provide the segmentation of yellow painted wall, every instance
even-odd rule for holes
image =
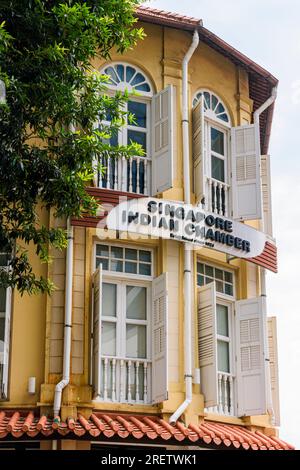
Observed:
[[[7,406],[40,404],[44,412],[51,412],[55,384],[61,379],[62,367],[65,253],[53,253],[54,260],[48,271],[59,288],[49,300],[45,296],[20,298],[18,294],[14,294],[14,306],[12,336],[10,400],[1,405]],[[73,325],[72,338],[71,385],[63,392],[62,417],[75,413],[79,408],[87,417],[93,408],[89,383],[90,333],[90,278],[92,271],[92,251],[97,234],[95,229],[75,228],[74,233]],[[164,197],[168,199],[183,200],[182,140],[181,125],[181,66],[182,60],[191,42],[191,34],[177,30],[148,24],[142,24],[148,37],[133,50],[121,57],[112,52],[112,59],[131,63],[140,67],[152,81],[155,92],[159,91],[169,84],[173,84],[176,90],[176,114],[175,179],[173,189],[165,192]],[[157,412],[159,408],[166,415],[174,411],[184,398],[183,293],[183,245],[176,242],[159,240],[136,241],[135,243],[155,248],[156,274],[167,271],[169,275],[169,297],[170,301],[169,326],[169,400],[159,407],[100,404],[95,405],[97,409]],[[190,104],[194,95],[200,88],[208,88],[222,99],[228,108],[233,125],[250,122],[252,106],[248,91],[248,78],[246,72],[236,67],[232,62],[204,44],[200,44],[190,63],[189,73],[190,87]],[[259,291],[257,267],[247,267],[246,261],[234,260],[229,266],[236,271],[237,297],[242,298],[255,295]],[[224,254],[205,249],[194,251],[194,268],[195,290],[193,313],[194,317],[193,346],[194,367],[198,366],[196,307],[196,258],[216,263],[223,267],[229,267]],[[188,411],[189,420],[194,421],[203,415],[203,399],[198,386],[194,386],[193,402]],[[26,392],[28,376],[37,376],[37,391],[41,385],[41,393],[31,397]],[[48,266],[41,266],[32,254],[32,261],[37,272],[46,275]],[[95,60],[94,67],[99,70],[106,62]],[[118,244],[128,242],[121,233]],[[235,418],[226,418],[234,422],[243,423]],[[115,234],[111,233],[111,241],[115,240]],[[263,425],[269,425],[266,419]]]

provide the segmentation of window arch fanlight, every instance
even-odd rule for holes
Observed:
[[[110,77],[109,86],[112,88],[124,90],[126,89],[130,92],[136,91],[139,95],[140,94],[147,96],[152,96],[153,92],[152,87],[148,79],[142,71],[138,67],[124,63],[111,63],[105,67],[102,72]]]
[[[222,102],[216,95],[211,92],[207,90],[202,90],[197,92],[193,100],[193,107],[196,105],[203,93],[204,101],[204,110],[207,116],[213,119],[222,121],[228,125],[230,125],[230,119],[229,114],[225,106]]]

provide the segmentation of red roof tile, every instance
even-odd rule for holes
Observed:
[[[157,416],[105,414],[94,412],[88,420],[79,414],[77,422],[72,418],[68,418],[67,422],[62,422],[58,419],[49,418],[45,416],[40,417],[34,416],[34,412],[8,411],[0,411],[0,439],[15,438],[35,438],[46,437],[50,438],[55,432],[64,437],[72,438],[83,437],[95,440],[111,439],[117,440],[130,438],[148,440],[159,443],[170,440],[187,445],[191,443],[200,446],[206,445],[219,446],[235,449],[268,450],[291,450],[295,448],[275,436],[268,436],[259,431],[251,431],[245,427],[208,421],[199,425],[191,424],[187,426],[178,421],[174,426]],[[52,437],[57,438],[57,435]]]

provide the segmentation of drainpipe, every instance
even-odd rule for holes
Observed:
[[[192,401],[192,344],[191,340],[192,336],[192,317],[191,294],[191,283],[192,253],[189,244],[185,242],[184,251],[184,339],[185,361],[185,400],[173,414],[168,421],[171,423],[175,423]],[[184,199],[186,204],[190,204],[190,160],[189,137],[189,125],[188,94],[188,64],[199,43],[199,38],[198,31],[195,29],[192,42],[183,60],[182,67],[182,125],[183,147],[183,162],[184,184]]]
[[[267,382],[267,410],[271,417],[271,424],[274,424],[275,417],[274,414],[274,410],[272,401],[271,388],[270,367],[270,363],[268,359],[266,368]],[[259,127],[259,120],[260,116],[268,107],[274,103],[277,96],[277,87],[273,87],[271,95],[254,113],[254,123]],[[267,312],[267,305],[266,282],[266,270],[263,268],[261,268],[261,295],[263,299],[263,307]],[[265,232],[264,222],[264,218],[262,218],[260,226],[262,231]],[[266,347],[268,351],[268,345],[265,337]]]
[[[65,297],[65,310],[64,333],[64,342],[63,365],[63,379],[55,386],[54,404],[53,408],[54,418],[58,417],[61,407],[62,391],[69,384],[70,378],[71,331],[72,325],[72,290],[73,268],[73,228],[70,222],[70,218],[68,218],[67,223],[68,245],[66,255],[66,274]]]

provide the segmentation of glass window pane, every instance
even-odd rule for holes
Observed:
[[[206,92],[204,92],[204,96],[206,104],[207,104],[207,108],[210,109],[211,107],[210,97],[210,93]]]
[[[232,273],[225,271],[225,281],[231,283],[232,283]]]
[[[96,258],[96,269],[98,268],[101,263],[102,265],[102,269],[106,270],[110,269],[108,267],[108,259],[98,258]]]
[[[211,277],[213,277],[213,268],[211,266],[205,265],[205,274]]]
[[[122,259],[123,257],[123,248],[117,247],[111,247],[111,257],[114,258]]]
[[[211,149],[215,152],[220,153],[218,154],[224,155],[224,133],[214,128],[211,128]]]
[[[129,82],[130,82],[130,81],[133,77],[135,73],[136,72],[134,68],[130,66],[127,66],[126,69],[126,81]]]
[[[117,288],[116,284],[104,283],[103,283],[102,304],[102,315],[105,316],[111,316],[116,317],[116,298]]]
[[[139,274],[144,275],[149,275],[150,277],[151,273],[151,266],[150,264],[146,264],[140,263],[139,268]]]
[[[224,182],[225,180],[224,160],[223,160],[212,155],[211,158],[211,172],[212,178],[216,179],[216,180]]]
[[[138,85],[136,86],[135,89],[141,91],[150,92],[150,86],[146,83],[142,83],[144,84]]]
[[[137,263],[131,262],[125,262],[125,272],[135,274],[137,274]]]
[[[215,277],[218,279],[223,280],[223,271],[219,269],[216,268],[215,271]]]
[[[119,63],[116,67],[116,70],[119,77],[121,81],[124,81],[124,66],[120,64]]]
[[[229,295],[233,295],[233,286],[230,284],[225,283],[225,294]]]
[[[6,306],[6,289],[2,287],[0,287],[0,312],[5,312]]]
[[[140,250],[139,253],[139,259],[140,261],[151,262],[151,252],[149,251]]]
[[[212,95],[212,109],[213,111],[216,107],[218,103],[218,100],[216,96],[214,95]]]
[[[146,128],[147,122],[146,124],[147,110],[147,105],[144,103],[137,102],[133,101],[129,101],[128,104],[128,111],[134,115],[135,117],[135,122],[130,123],[130,125]]]
[[[123,261],[113,260],[111,260],[111,271],[122,272],[123,270]]]
[[[146,153],[146,133],[144,132],[136,131],[132,130],[128,130],[128,143],[129,145],[132,141],[133,142],[140,144]]]
[[[116,356],[116,324],[114,323],[106,322],[102,322],[101,335],[101,351],[102,355]]]
[[[205,277],[205,284],[208,284],[213,282],[214,280],[211,278]]]
[[[217,292],[223,293],[223,283],[220,281],[216,281],[216,288]]]
[[[217,304],[217,333],[220,335],[228,337],[229,336],[228,315],[228,309],[229,308],[224,305]]]
[[[96,245],[96,254],[97,256],[108,257],[109,255],[109,247],[105,245]]]
[[[126,324],[126,357],[137,358],[146,358],[146,326],[140,325],[136,325]]]
[[[131,260],[137,260],[137,250],[133,249],[127,249],[126,247],[125,252],[125,258]]]
[[[217,345],[218,366],[218,371],[222,372],[226,372],[228,373],[230,372],[229,351],[229,345],[227,342],[221,341],[218,340]]]
[[[204,274],[204,264],[202,263],[198,263],[197,266],[197,272],[201,274]]]
[[[131,319],[146,320],[146,288],[137,286],[126,286],[126,318]]]
[[[204,277],[202,275],[198,275],[197,278],[197,285],[199,286],[203,286],[204,284]]]

